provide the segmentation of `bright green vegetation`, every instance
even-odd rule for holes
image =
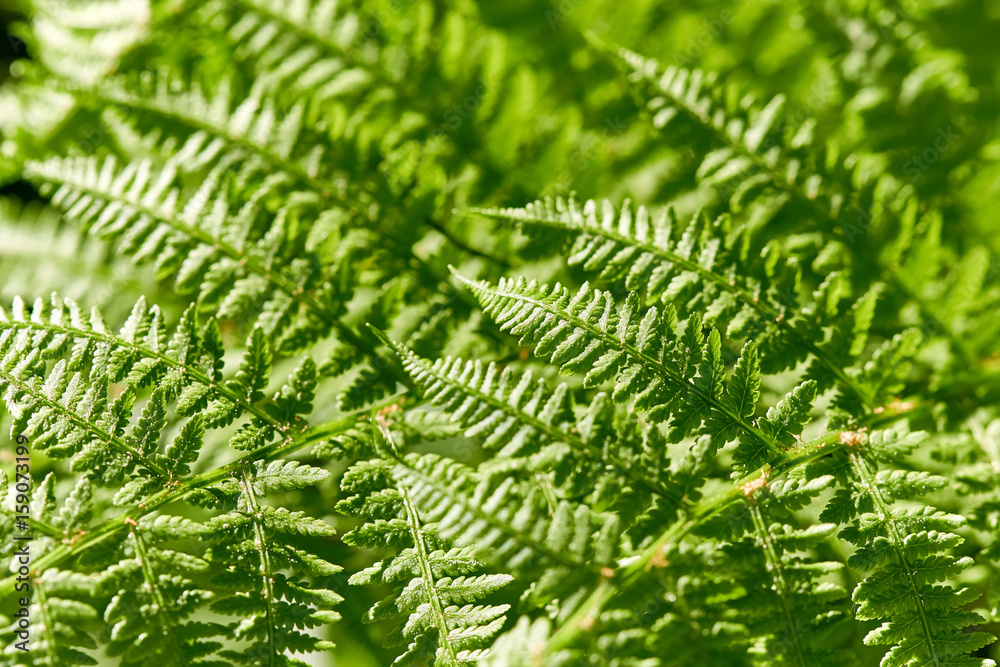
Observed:
[[[11,35],[0,77],[0,452],[6,490],[0,508],[0,665],[260,665],[574,667],[772,666],[994,667],[1000,652],[1000,137],[999,6],[998,2],[654,2],[650,0],[285,0],[27,0],[6,5]],[[30,652],[18,650],[20,598],[29,594]],[[30,484],[17,468],[17,439],[30,451]],[[20,572],[19,536],[31,535],[29,564]]]

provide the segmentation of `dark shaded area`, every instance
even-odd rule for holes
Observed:
[[[41,199],[39,192],[29,183],[19,179],[18,181],[0,186],[0,197],[15,197],[20,200],[25,202],[37,199]]]
[[[10,64],[18,59],[30,58],[24,42],[14,34],[14,24],[24,17],[14,12],[0,8],[0,84],[10,77]],[[12,196],[24,201],[32,200],[40,198],[38,191],[28,183],[20,180],[12,183],[0,185],[0,196]]]
[[[0,83],[9,77],[9,65],[15,58],[22,58],[26,56],[26,47],[23,41],[13,33],[12,26],[21,16],[8,10],[0,8]]]

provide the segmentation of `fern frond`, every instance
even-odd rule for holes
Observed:
[[[402,616],[407,620],[385,640],[386,646],[407,645],[392,664],[421,664],[433,658],[433,664],[455,666],[476,662],[487,654],[485,647],[503,624],[509,605],[480,605],[476,603],[512,581],[509,575],[475,575],[482,567],[469,548],[450,548],[432,527],[426,526],[413,500],[411,488],[399,477],[391,460],[374,459],[355,466],[344,475],[343,489],[353,495],[337,504],[341,511],[360,517],[367,522],[344,537],[345,541],[355,546],[393,546],[400,550],[398,554],[351,576],[350,584],[388,583],[397,585],[392,595],[376,604],[364,617],[366,622]]]
[[[208,562],[195,556],[161,547],[146,533],[148,518],[130,528],[128,537],[120,546],[123,558],[102,573],[98,585],[110,598],[104,613],[104,620],[111,628],[111,641],[107,648],[109,655],[120,656],[122,665],[139,665],[151,654],[163,654],[166,664],[180,666],[215,653],[222,644],[204,639],[221,633],[221,626],[188,619],[212,598],[211,592],[195,585],[193,578],[203,574],[209,567]]]
[[[878,267],[873,274],[886,281],[897,293],[918,306],[926,331],[942,335],[964,365],[970,365],[975,359],[958,335],[939,319],[921,294],[915,293],[899,276],[893,257],[901,250],[884,253],[868,231],[877,227],[890,249],[898,239],[892,235],[920,206],[911,185],[878,168],[879,157],[855,153],[842,159],[837,145],[813,141],[813,123],[807,122],[796,128],[783,114],[784,98],[779,94],[763,108],[744,97],[737,108],[731,102],[739,97],[738,91],[729,92],[710,75],[673,66],[665,67],[626,49],[611,49],[613,56],[644,89],[640,95],[654,113],[653,124],[660,128],[681,114],[710,132],[721,146],[707,154],[697,170],[696,178],[726,195],[730,208],[738,213],[748,202],[765,210],[752,216],[761,224],[771,219],[794,201],[823,236],[864,256],[861,261]],[[905,243],[910,233],[901,233],[897,238]],[[866,244],[856,243],[864,235]]]
[[[558,198],[539,201],[520,208],[471,209],[490,219],[569,231],[577,237],[567,263],[595,273],[600,279],[622,281],[627,289],[644,292],[646,300],[675,304],[682,315],[703,311],[706,324],[724,330],[729,338],[754,340],[758,348],[765,351],[766,373],[785,371],[811,354],[815,368],[807,375],[818,382],[820,392],[835,383],[860,406],[874,407],[874,396],[845,370],[853,365],[864,348],[876,296],[873,291],[847,309],[841,304],[844,288],[841,276],[831,275],[808,303],[799,298],[798,265],[779,256],[775,248],[766,249],[769,255],[763,268],[755,268],[747,255],[743,235],[730,231],[721,219],[711,224],[703,214],[695,217],[688,225],[679,225],[670,207],[655,213],[643,206],[633,208],[628,200],[618,209],[607,200],[580,202]],[[824,330],[840,325],[851,330],[855,339],[845,348],[835,333],[830,341],[823,341]]]
[[[520,344],[535,346],[535,352],[570,372],[585,372],[584,386],[598,386],[613,379],[615,400],[633,399],[635,407],[646,410],[655,421],[671,421],[670,437],[673,442],[700,431],[719,438],[719,445],[738,436],[741,443],[737,456],[751,471],[771,457],[782,455],[803,427],[816,392],[816,382],[806,380],[760,420],[752,420],[756,407],[755,385],[760,381],[756,347],[749,342],[737,363],[745,370],[726,382],[720,337],[716,329],[705,339],[699,314],[692,315],[679,333],[675,309],[669,303],[662,311],[655,307],[642,311],[637,294],[631,293],[619,309],[610,293],[583,287],[575,296],[559,284],[552,288],[522,279],[514,281],[503,280],[496,286],[459,277],[476,295],[486,311],[503,328],[520,337]]]
[[[59,214],[54,208],[34,202],[24,202],[12,197],[0,197],[0,236],[3,240],[0,250],[0,282],[3,286],[0,295],[3,303],[9,303],[19,294],[47,294],[54,291],[78,300],[86,296],[96,305],[107,308],[115,287],[118,292],[138,286],[123,280],[115,281],[115,273],[123,266],[117,262],[108,265],[98,244],[91,242],[77,229],[63,223]]]
[[[54,667],[62,665],[93,665],[98,664],[88,651],[96,649],[97,644],[88,625],[99,617],[94,603],[95,583],[92,578],[76,571],[50,568],[34,577],[26,577],[18,571],[17,601],[28,608],[27,616],[14,616],[10,625],[1,631],[6,642],[5,655],[17,655],[25,647],[38,654],[35,664]],[[91,482],[82,477],[66,497],[58,511],[54,488],[54,475],[50,472],[31,494],[29,503],[25,502],[26,494],[17,491],[17,484],[8,485],[6,475],[2,475],[3,515],[5,522],[13,528],[16,517],[29,520],[35,532],[35,539],[28,541],[16,539],[25,537],[23,530],[19,536],[5,527],[3,537],[11,544],[4,550],[10,552],[26,551],[30,557],[51,543],[51,539],[79,532],[90,520],[93,510]],[[17,479],[24,490],[24,476]],[[32,619],[40,619],[42,624],[32,623]],[[21,627],[22,617],[27,627]]]
[[[418,0],[11,0],[0,14],[0,220],[0,423],[11,433],[0,466],[0,666],[306,667],[315,664],[549,667],[829,667],[881,660],[883,667],[996,667],[1000,649],[1000,356],[1000,244],[991,232],[1000,208],[1000,83],[990,58],[999,1],[894,6],[890,0],[669,6],[647,0],[551,3]],[[657,45],[661,63],[613,44]]]
[[[154,73],[144,72],[141,76],[109,78],[93,88],[68,90],[86,101],[142,112],[177,124],[187,130],[174,160],[178,168],[190,171],[201,169],[228,154],[248,162],[253,169],[281,173],[326,198],[336,198],[340,192],[332,184],[347,177],[341,172],[331,170],[336,163],[326,155],[326,143],[320,141],[317,132],[307,124],[305,108],[302,104],[283,106],[274,97],[256,93],[242,100],[236,97],[231,83],[225,83],[209,94],[196,85],[185,84],[168,70]]]
[[[196,194],[185,196],[174,185],[177,167],[169,166],[156,175],[150,162],[119,169],[115,159],[54,159],[26,165],[26,175],[39,181],[66,215],[93,234],[119,241],[119,248],[138,262],[153,261],[159,278],[174,277],[179,291],[195,293],[201,306],[217,305],[220,317],[247,319],[263,314],[261,322],[269,336],[284,334],[285,345],[299,347],[337,326],[344,296],[336,293],[332,285],[318,286],[314,264],[302,256],[283,266],[278,264],[279,249],[291,240],[286,238],[284,214],[277,215],[267,233],[250,234],[260,215],[265,215],[256,201],[236,213],[231,213],[220,169],[215,169]]]
[[[118,503],[128,503],[169,481],[186,476],[201,447],[206,429],[224,428],[246,414],[251,418],[230,441],[238,449],[253,449],[263,446],[279,433],[286,437],[302,433],[307,426],[302,417],[311,412],[316,378],[312,359],[305,360],[270,404],[261,404],[270,374],[270,350],[261,328],[255,328],[248,340],[248,349],[236,374],[229,380],[224,377],[221,339],[215,320],[200,328],[190,308],[172,333],[164,327],[160,310],[139,300],[119,334],[112,333],[96,310],[88,316],[75,302],[54,296],[49,304],[39,300],[29,308],[18,299],[9,313],[0,309],[0,352],[4,361],[0,369],[7,408],[13,417],[12,427],[54,458],[73,458],[73,466],[101,471],[104,484],[118,483],[138,468],[139,476],[126,482],[116,497]],[[168,404],[174,403],[177,415],[190,419],[163,452],[159,451]],[[140,395],[154,386],[131,428],[128,423]],[[110,398],[111,387],[118,388],[117,398]]]
[[[881,664],[902,667],[914,664],[943,664],[992,666],[994,661],[967,657],[970,653],[996,639],[987,632],[963,632],[964,628],[982,622],[980,615],[962,608],[980,596],[974,589],[940,585],[973,565],[971,557],[955,558],[950,552],[964,540],[953,531],[964,523],[964,518],[926,506],[894,507],[894,501],[914,499],[947,485],[947,480],[927,473],[877,469],[877,461],[895,461],[919,443],[922,435],[896,431],[873,431],[855,451],[848,454],[854,489],[837,494],[823,516],[855,519],[854,525],[841,531],[841,537],[859,546],[857,551],[847,562],[853,568],[869,573],[854,590],[857,619],[880,620],[884,623],[865,637],[865,644],[891,646]]]
[[[331,0],[312,0],[288,6],[273,0],[243,0],[233,6],[227,34],[234,44],[237,57],[252,64],[258,84],[267,90],[284,93],[322,105],[345,94],[356,94],[359,89],[364,90],[372,77],[366,69],[354,65],[352,54],[358,30],[359,17],[342,4]]]
[[[914,6],[907,9],[886,2],[864,3],[851,2],[844,5],[820,3],[815,9],[825,23],[834,25],[852,44],[854,52],[849,65],[844,66],[844,77],[859,88],[877,89],[880,94],[878,104],[898,103],[907,112],[923,111],[922,106],[939,101],[942,91],[952,105],[972,103],[976,96],[970,84],[966,63],[960,52],[940,47],[926,28],[928,18],[922,8]],[[896,69],[901,63],[906,68],[902,72]],[[866,128],[872,134],[876,128]]]
[[[729,548],[723,548],[736,568],[743,570],[748,594],[733,605],[745,615],[750,631],[763,639],[764,650],[769,657],[781,655],[788,664],[807,666],[854,664],[853,655],[832,648],[847,629],[847,591],[837,583],[823,580],[832,576],[843,577],[843,563],[816,560],[810,553],[835,533],[837,524],[818,524],[799,529],[790,520],[795,518],[793,512],[812,501],[834,482],[832,475],[811,479],[789,479],[747,493],[745,505],[750,521],[734,521],[732,525],[744,527],[751,539],[737,537]],[[751,562],[756,569],[748,572]]]
[[[152,11],[148,0],[89,0],[68,6],[58,0],[29,0],[28,12],[32,17],[31,32],[25,34],[36,46],[41,61],[47,69],[61,76],[87,83],[92,83],[118,67],[124,55],[148,37]]]
[[[48,570],[35,580],[35,592],[38,598],[37,607],[31,610],[36,618],[42,619],[41,641],[36,643],[36,650],[44,655],[38,664],[53,667],[64,665],[94,665],[98,663],[85,650],[97,649],[97,642],[79,626],[97,618],[97,612],[91,605],[76,598],[81,597],[88,598],[94,583],[83,575],[70,571]]]
[[[478,476],[462,464],[432,455],[408,455],[397,463],[393,473],[410,491],[413,502],[426,522],[433,523],[438,534],[458,545],[472,548],[476,558],[512,573],[544,573],[532,592],[532,598],[539,605],[572,591],[592,577],[612,576],[619,548],[620,519],[615,515],[598,516],[585,505],[561,501],[552,509],[547,508],[537,489],[526,496],[512,477]]]
[[[348,431],[355,425],[358,415],[353,414],[287,440],[275,443],[235,461],[190,477],[183,482],[167,484],[124,513],[108,518],[87,531],[78,533],[68,540],[59,520],[52,519],[52,525],[32,519],[32,525],[59,539],[59,543],[44,550],[32,560],[33,570],[39,572],[63,566],[90,551],[96,556],[91,561],[98,560],[107,553],[94,547],[107,544],[115,548],[138,519],[163,510],[181,498],[207,507],[234,506],[240,493],[231,480],[237,476],[247,476],[249,470],[266,478],[261,488],[276,485],[286,488],[299,488],[304,481],[322,478],[313,471],[303,471],[285,464],[281,472],[267,466],[313,444],[319,443]],[[165,538],[186,541],[199,537],[205,531],[202,526],[180,516],[155,516],[146,526],[156,534]],[[197,419],[188,421],[173,443],[179,460],[176,466],[182,468],[191,455],[191,438],[196,436],[203,422]],[[295,550],[295,556],[303,561],[314,576],[324,577],[337,573],[337,568],[305,551]],[[328,531],[329,527],[305,519],[302,530],[308,533]],[[15,578],[11,575],[0,584],[3,594],[10,595],[15,589]],[[275,520],[285,527],[298,519],[279,512]],[[32,502],[51,509],[53,502],[40,500]],[[13,520],[1,524],[4,528],[13,526]],[[75,509],[68,516],[80,516],[81,512]],[[43,490],[39,489],[39,498],[45,497]],[[8,508],[9,515],[13,515],[13,509]]]
[[[118,170],[111,157],[96,165],[58,159],[26,165],[25,174],[43,186],[70,217],[103,238],[118,241],[118,249],[140,263],[153,261],[158,278],[174,277],[182,294],[194,293],[202,308],[217,307],[220,316],[243,320],[263,314],[265,327],[279,337],[279,350],[298,350],[335,330],[340,341],[361,352],[379,370],[364,367],[359,380],[342,396],[341,407],[347,411],[387,395],[402,376],[395,367],[379,364],[371,338],[355,333],[341,318],[358,285],[358,276],[344,270],[356,255],[371,253],[373,241],[351,232],[359,224],[380,227],[381,239],[394,238],[403,212],[392,205],[389,215],[358,217],[359,209],[375,210],[380,179],[365,178],[357,167],[347,179],[337,144],[307,120],[303,104],[286,110],[273,96],[253,97],[236,104],[226,88],[207,97],[197,86],[177,86],[177,80],[166,74],[147,85],[116,80],[92,89],[76,91],[82,98],[139,110],[181,126],[179,149],[168,144],[164,170],[154,179],[155,163],[148,159],[137,169]],[[404,271],[415,270],[427,290],[445,278],[403,244],[377,250]],[[181,186],[194,175],[203,180],[195,192]],[[74,208],[82,199],[95,205]],[[105,209],[90,200],[105,201]]]
[[[807,202],[821,195],[828,206],[826,214],[836,218],[842,207],[848,204],[839,182],[825,173],[824,165],[832,163],[818,146],[811,146],[813,125],[807,122],[798,127],[791,127],[784,115],[785,97],[779,94],[763,105],[737,99],[713,74],[672,65],[664,67],[655,61],[623,48],[611,48],[601,45],[642,89],[640,94],[653,116],[652,123],[659,130],[681,116],[712,132],[721,145],[705,155],[697,169],[697,178],[707,185],[719,188],[726,194],[734,210],[741,210],[744,204],[760,197],[767,188],[774,188],[779,196],[773,207],[781,209],[791,192],[803,195]],[[816,150],[812,152],[802,150],[807,146]]]
[[[18,299],[9,313],[0,310],[0,350],[3,360],[0,364],[0,388],[15,432],[37,440],[37,447],[56,457],[74,457],[77,465],[90,466],[104,474],[108,483],[118,482],[138,465],[154,475],[166,475],[167,469],[147,451],[142,451],[141,438],[150,434],[155,424],[146,424],[145,433],[138,426],[127,436],[128,421],[135,399],[134,390],[126,390],[109,401],[111,383],[131,374],[135,385],[140,386],[145,377],[144,368],[135,369],[128,358],[107,359],[107,363],[120,362],[106,370],[88,363],[95,358],[87,346],[69,347],[65,336],[41,326],[35,332],[32,320],[47,315],[44,303],[39,300],[29,312]],[[158,329],[159,310],[148,313],[141,302],[122,331],[122,338],[129,340],[151,328]],[[57,329],[64,314],[62,302],[55,300],[53,311]],[[82,319],[80,310],[71,305],[68,315],[78,326]],[[68,361],[63,357],[48,370],[46,361],[72,351]],[[96,326],[104,329],[103,321]],[[88,377],[81,370],[89,370]]]
[[[331,609],[343,600],[336,592],[323,588],[314,588],[294,577],[311,574],[324,576],[340,571],[339,567],[302,552],[287,542],[287,535],[331,536],[336,533],[328,524],[305,514],[259,504],[259,499],[269,491],[305,487],[326,476],[324,471],[287,465],[279,472],[274,466],[255,465],[220,487],[222,495],[235,501],[235,511],[215,517],[207,526],[209,540],[213,542],[209,552],[210,560],[225,567],[212,582],[230,594],[212,603],[212,611],[243,618],[227,628],[236,638],[250,643],[242,650],[224,650],[219,654],[232,661],[256,665],[298,665],[285,652],[306,653],[333,647],[330,643],[317,637],[309,630],[338,620],[341,616]]]
[[[517,377],[510,368],[500,369],[494,362],[484,367],[481,362],[447,358],[430,362],[419,357],[406,347],[385,338],[386,343],[402,361],[405,370],[428,399],[452,413],[452,420],[464,425],[466,437],[477,439],[488,449],[498,449],[506,457],[523,456],[539,452],[548,443],[563,442],[585,457],[614,467],[621,475],[659,495],[679,503],[680,496],[656,474],[648,474],[634,465],[638,453],[612,441],[619,440],[620,433],[613,425],[613,408],[607,395],[600,395],[592,402],[578,429],[567,426],[574,420],[567,385],[561,384],[552,390],[529,372]]]

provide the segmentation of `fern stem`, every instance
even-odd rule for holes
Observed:
[[[431,607],[435,621],[438,626],[439,643],[445,650],[452,663],[458,665],[458,654],[450,639],[450,631],[441,601],[434,584],[434,577],[429,562],[429,558],[419,517],[416,508],[413,504],[405,484],[398,483],[397,487],[400,492],[407,515],[407,521],[418,557],[422,581],[427,600]]]
[[[173,625],[170,621],[170,611],[162,592],[157,582],[156,575],[152,568],[146,547],[135,526],[130,525],[130,535],[133,539],[136,547],[136,553],[147,588],[157,608],[155,612],[163,633],[168,636],[174,648],[174,652],[178,660],[183,667],[187,667],[188,663],[183,647],[183,642],[179,640],[173,630]]]
[[[773,589],[779,598],[786,626],[791,636],[791,642],[795,663],[803,667],[809,667],[804,655],[801,643],[801,632],[796,621],[792,603],[788,596],[788,586],[784,574],[784,565],[774,546],[773,536],[765,520],[762,509],[752,493],[746,498],[746,503],[751,515],[758,541],[763,548],[768,572],[771,576],[773,583]]]
[[[914,569],[901,546],[904,542],[904,536],[892,515],[889,505],[879,489],[867,462],[857,452],[850,452],[849,457],[852,470],[857,474],[869,496],[875,504],[879,518],[888,531],[892,548],[900,562],[901,570],[905,575],[908,587],[913,598],[930,654],[934,665],[943,665],[943,656],[939,656],[939,651],[935,644],[925,603],[919,587],[914,577]]]
[[[262,591],[265,603],[267,627],[267,640],[269,651],[269,662],[271,667],[275,667],[275,658],[278,654],[274,631],[275,624],[274,593],[274,584],[273,569],[267,535],[261,521],[261,513],[254,490],[248,481],[244,470],[238,477],[239,485],[243,499],[247,505],[254,532],[254,545],[258,552],[260,559],[260,568],[259,573],[262,578]]]
[[[136,519],[182,499],[194,490],[206,488],[240,473],[248,462],[259,461],[268,462],[284,458],[310,445],[347,431],[368,414],[369,409],[354,412],[320,426],[313,427],[293,438],[289,437],[264,447],[223,466],[196,475],[183,482],[178,481],[167,484],[166,488],[147,498],[132,509],[105,521],[95,528],[64,539],[62,543],[32,561],[34,573],[43,572],[47,569],[57,567],[111,536],[127,528]],[[0,598],[13,594],[17,577],[9,576],[0,582]],[[393,401],[385,401],[382,406],[389,405]]]
[[[44,534],[49,537],[60,538],[65,535],[65,531],[60,529],[49,523],[40,519],[30,517],[25,521],[34,529]]]
[[[558,501],[555,495],[552,485],[552,473],[534,473],[533,478],[536,486],[540,491],[544,499],[549,510],[550,515],[556,511],[558,505]]]
[[[459,238],[441,222],[435,220],[429,216],[425,216],[421,219],[425,224],[435,230],[453,245],[473,256],[483,259],[503,268],[510,268],[511,264],[507,261],[482,250],[475,248],[465,241]]]
[[[56,635],[54,629],[54,624],[49,611],[49,606],[42,582],[40,577],[35,577],[34,584],[34,590],[38,597],[38,601],[42,623],[40,631],[43,635],[48,634],[48,637],[45,642],[45,650],[49,663],[50,667],[59,667],[59,662],[55,651],[56,643]]]
[[[746,483],[760,478],[762,471],[758,470],[739,479],[730,487],[703,501],[688,513],[688,517],[677,521],[648,546],[614,579],[603,578],[593,592],[563,624],[552,637],[549,647],[555,650],[569,646],[588,626],[587,619],[594,619],[617,590],[630,590],[642,584],[645,578],[655,567],[654,563],[662,560],[664,554],[668,553],[692,530],[745,496],[743,488]],[[849,449],[850,445],[840,444],[840,431],[832,431],[805,444],[801,449],[801,453],[794,457],[785,456],[767,472],[767,480],[774,480],[809,462],[837,451]],[[866,419],[867,425],[873,428],[885,427],[910,413],[897,413]]]

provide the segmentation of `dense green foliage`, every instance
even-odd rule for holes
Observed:
[[[995,53],[1000,3],[947,0],[926,3],[596,0],[7,0],[0,93],[0,409],[2,422],[0,665],[331,665],[544,666],[879,665],[886,667],[996,667],[1000,613],[1000,79]],[[30,473],[17,457],[18,442],[30,450]]]

